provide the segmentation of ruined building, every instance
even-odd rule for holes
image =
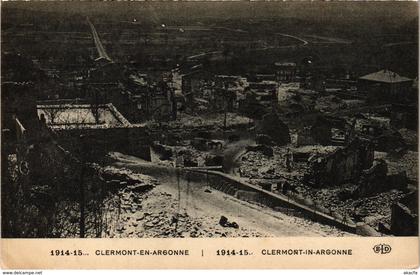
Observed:
[[[282,121],[277,113],[273,111],[273,112],[265,115],[260,123],[257,128],[257,132],[260,134],[266,135],[270,137],[274,143],[280,146],[288,144],[291,140],[288,126]]]
[[[353,126],[348,124],[345,119],[333,116],[319,115],[310,129],[310,134],[313,140],[318,143],[322,145],[345,145],[349,141]]]
[[[418,192],[412,192],[397,202],[392,205],[391,224],[391,233],[397,236],[418,236]]]
[[[367,91],[369,99],[375,102],[382,101],[394,102],[398,102],[405,101],[412,85],[412,79],[398,75],[397,73],[385,69],[360,77],[358,82],[359,90],[363,90]]]
[[[69,151],[82,154],[87,158],[97,159],[111,151],[115,151],[132,154],[148,160],[150,159],[150,149],[145,126],[141,125],[132,125],[111,103],[95,105],[89,104],[59,104],[51,105],[39,104],[37,107],[38,116],[40,120],[54,135],[56,141]]]
[[[296,76],[297,71],[297,67],[296,63],[290,62],[275,62],[274,64],[276,72],[276,80],[283,83],[286,83],[294,81]]]
[[[363,170],[371,167],[374,159],[374,151],[372,145],[366,141],[358,139],[354,139],[350,144],[344,147],[337,147],[337,149],[323,156],[318,156],[309,160],[310,170],[305,176],[304,179],[309,185],[317,187],[328,185],[340,185],[359,178]]]

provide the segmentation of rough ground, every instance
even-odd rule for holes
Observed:
[[[338,218],[349,217],[356,222],[362,221],[374,227],[380,222],[390,223],[391,214],[391,205],[405,195],[404,192],[395,189],[380,193],[369,197],[354,199],[340,200],[339,193],[344,190],[353,190],[358,186],[355,184],[351,184],[321,188],[312,188],[299,182],[305,170],[305,165],[302,163],[295,163],[290,173],[286,171],[283,154],[284,155],[286,149],[274,147],[274,157],[268,157],[259,152],[249,152],[242,156],[242,161],[240,167],[243,176],[249,179],[249,182],[257,184],[260,180],[269,180],[281,182],[286,181],[295,186],[300,196],[304,198],[311,206],[320,206],[329,214]],[[375,158],[382,158],[386,160],[390,174],[394,174],[405,170],[409,179],[417,182],[417,166],[418,152],[409,151],[400,157],[391,157],[388,153],[375,152]]]
[[[110,210],[108,216],[110,226],[105,231],[105,237],[240,237],[277,236],[341,236],[349,234],[332,227],[319,224],[300,218],[289,216],[271,209],[240,201],[230,196],[207,187],[205,183],[190,182],[180,179],[179,184],[175,175],[154,174],[160,184],[150,191],[144,194],[140,194],[121,190],[110,203]],[[143,171],[143,165],[150,166],[150,163],[144,163],[140,160],[130,157],[124,160],[124,156],[120,154],[119,159],[115,166],[139,172]],[[239,225],[239,229],[219,226],[219,220],[222,215],[227,217],[231,222],[235,222]],[[121,200],[121,208],[117,207]]]
[[[402,171],[406,171],[408,178],[412,180],[417,182],[418,178],[418,152],[412,151],[406,151],[403,155],[399,157],[393,156],[391,154],[383,152],[375,152],[375,158],[383,158],[387,162],[388,166],[388,172],[392,174]]]
[[[199,116],[194,116],[182,113],[178,119],[178,120],[170,122],[171,126],[186,127],[208,126],[212,126],[216,125],[223,128],[224,122],[224,114],[217,113]],[[252,123],[252,119],[233,113],[226,113],[226,126],[229,127],[236,125],[244,125]]]

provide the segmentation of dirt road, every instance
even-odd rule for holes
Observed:
[[[194,221],[198,221],[203,236],[211,237],[217,231],[226,236],[342,236],[350,234],[338,229],[281,213],[268,208],[241,201],[233,197],[207,187],[206,180],[190,182],[180,177],[179,182],[174,168],[165,170],[160,169],[154,164],[132,157],[119,154],[117,163],[112,164],[117,167],[129,169],[136,172],[150,175],[158,179],[160,185],[154,188],[142,202],[144,211],[158,212],[164,210],[170,216],[180,214],[186,215]],[[222,215],[239,224],[240,229],[224,228],[217,224]],[[168,223],[165,229],[170,228]]]

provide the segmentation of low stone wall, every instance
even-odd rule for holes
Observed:
[[[287,214],[312,220],[319,223],[334,226],[344,231],[356,234],[356,225],[350,222],[345,223],[338,219],[316,210],[310,207],[296,202],[285,196],[268,191],[237,178],[219,171],[202,170],[183,168],[179,168],[160,166],[152,163],[144,164],[140,167],[136,163],[132,163],[132,168],[136,167],[138,172],[158,177],[174,177],[178,171],[180,177],[185,180],[192,183],[205,183],[215,189],[242,200],[270,207],[277,211],[283,212]],[[119,163],[119,166],[130,168],[130,162]]]
[[[184,169],[181,175],[191,181],[201,181],[206,180],[209,185],[213,188],[242,200],[267,206],[282,212],[287,212],[287,214],[291,214],[302,217],[307,218],[320,223],[334,226],[342,230],[353,233],[356,233],[356,225],[350,222],[346,223],[310,207],[305,205],[300,204],[283,195],[273,193],[248,183],[242,180],[218,171],[203,171]]]

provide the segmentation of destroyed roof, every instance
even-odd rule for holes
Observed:
[[[398,75],[397,73],[387,70],[380,70],[380,71],[373,73],[360,77],[360,79],[365,80],[378,82],[389,83],[397,83],[411,81],[412,79]]]

